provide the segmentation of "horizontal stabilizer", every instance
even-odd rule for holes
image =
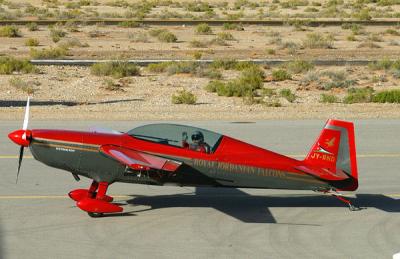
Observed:
[[[135,170],[146,170],[155,169],[173,172],[177,170],[182,164],[182,162],[172,160],[157,156],[134,150],[112,145],[104,145],[100,147],[100,151],[107,156],[112,158],[129,167]]]

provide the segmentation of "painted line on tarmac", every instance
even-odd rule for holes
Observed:
[[[2,155],[1,154],[0,159],[17,159],[20,157],[16,155]],[[32,156],[25,156],[22,158],[27,159],[31,159],[34,157]]]
[[[383,196],[392,197],[400,197],[400,194],[386,194]]]
[[[379,153],[373,154],[374,153],[370,154],[361,154],[357,155],[357,158],[393,158],[400,157],[400,153],[387,153],[377,154]],[[0,155],[0,159],[17,159],[20,157],[17,155]],[[289,155],[282,154],[289,157],[302,158],[303,158],[307,155],[305,154],[287,154]],[[24,156],[24,158],[28,159],[32,159],[34,157],[32,156]]]
[[[11,156],[0,156],[0,159],[14,159],[14,158],[18,159],[19,156],[13,155],[9,155]],[[24,156],[24,158],[31,159],[34,157],[32,156]]]
[[[14,200],[12,199],[26,200],[31,199],[35,200],[39,200],[44,199],[42,200],[49,199],[70,199],[70,197],[66,195],[15,195],[17,196],[13,195],[7,196],[9,195],[3,195],[5,196],[0,195],[0,200]],[[126,195],[112,195],[113,198],[125,199],[132,198],[132,196]],[[400,193],[398,194],[374,194],[377,195],[381,195],[392,198],[396,198],[400,197]],[[356,198],[356,194],[346,194],[342,196]],[[315,194],[304,194],[304,196],[315,196]],[[273,194],[275,195],[268,195],[271,196],[281,196],[279,195]],[[293,195],[298,197],[298,194]],[[226,197],[227,197],[231,195],[226,195]]]

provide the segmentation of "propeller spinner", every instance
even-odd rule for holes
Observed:
[[[24,148],[29,146],[31,139],[31,131],[27,130],[28,126],[29,118],[29,111],[30,99],[28,96],[27,104],[25,110],[25,115],[22,130],[17,130],[13,132],[11,132],[8,136],[12,141],[18,145],[20,145],[20,149],[18,163],[18,167],[16,179],[16,183],[18,182],[18,178],[22,162],[24,152]]]

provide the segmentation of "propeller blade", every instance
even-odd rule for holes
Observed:
[[[28,95],[27,104],[25,110],[25,115],[24,117],[23,128],[21,129],[26,130],[27,130],[28,126],[29,118],[29,112],[30,102],[30,98]],[[26,133],[23,133],[25,134],[21,137],[24,139],[26,139]]]
[[[16,184],[17,184],[19,175],[22,162],[24,151],[24,146],[21,146],[20,149],[20,151],[18,163],[18,168],[16,180]]]

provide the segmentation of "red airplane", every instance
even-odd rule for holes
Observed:
[[[219,187],[311,190],[330,194],[349,205],[350,210],[358,209],[336,191],[355,191],[358,186],[358,177],[354,130],[353,123],[336,120],[328,120],[319,136],[304,160],[297,160],[211,131],[190,126],[171,124],[151,124],[138,127],[125,133],[114,131],[95,130],[90,132],[42,129],[28,129],[29,109],[29,100],[28,98],[23,128],[8,134],[11,140],[21,146],[18,165],[17,181],[25,147],[29,147],[34,158],[46,165],[68,171],[78,180],[83,176],[94,180],[89,188],[70,191],[69,196],[76,202],[78,207],[92,216],[100,216],[104,213],[114,213],[123,211],[122,207],[112,203],[113,198],[106,194],[109,185],[115,182],[135,183],[156,185],[173,184],[181,186],[212,186]]]

